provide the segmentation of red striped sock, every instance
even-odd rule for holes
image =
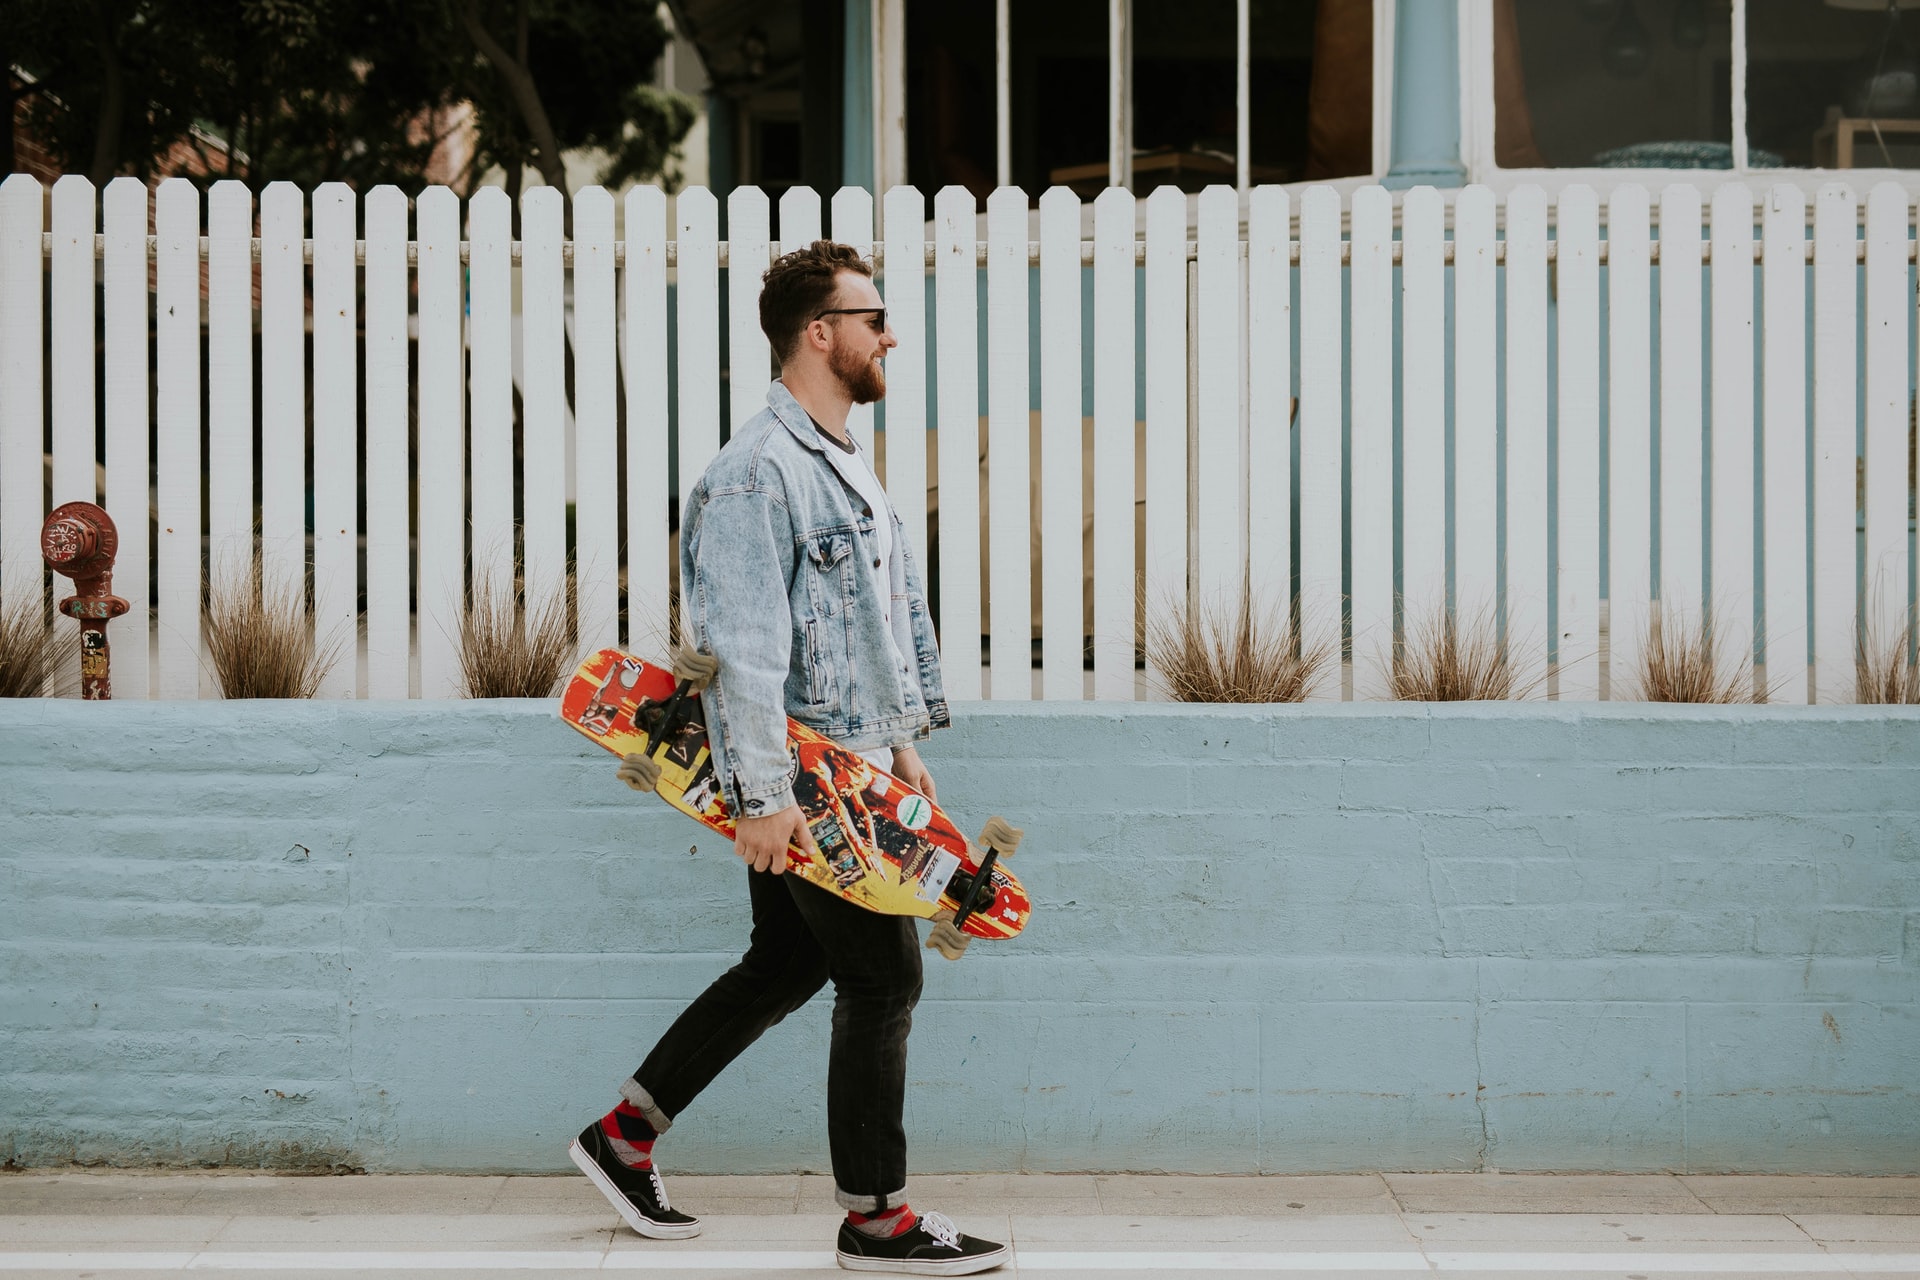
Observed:
[[[651,1152],[658,1135],[640,1110],[624,1100],[600,1120],[600,1126],[609,1148],[625,1166],[643,1170],[652,1168]]]
[[[891,1238],[912,1230],[917,1223],[917,1217],[905,1203],[873,1215],[867,1215],[850,1211],[847,1216],[848,1223],[864,1234],[877,1239]]]

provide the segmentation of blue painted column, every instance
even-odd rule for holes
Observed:
[[[1396,7],[1390,168],[1382,184],[1398,190],[1423,185],[1458,187],[1467,180],[1461,156],[1460,79],[1457,0],[1402,0]]]
[[[845,0],[842,112],[842,185],[849,187],[863,187],[872,191],[875,181],[874,131],[875,127],[874,0]]]

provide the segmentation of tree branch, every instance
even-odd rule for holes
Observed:
[[[493,66],[511,95],[532,138],[536,151],[535,162],[544,179],[564,196],[569,193],[557,138],[529,68],[510,54],[494,37],[481,20],[475,0],[462,0],[457,8],[463,25],[476,48]],[[524,6],[520,20],[524,25]]]

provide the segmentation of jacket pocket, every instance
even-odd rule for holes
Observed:
[[[805,555],[809,566],[808,581],[808,598],[815,616],[838,616],[849,604],[849,588],[847,574],[854,545],[853,534],[844,530],[812,536],[805,541]]]

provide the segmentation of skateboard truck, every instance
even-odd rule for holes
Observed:
[[[649,746],[646,752],[631,753],[624,757],[618,776],[636,790],[651,792],[656,788],[661,774],[660,758],[675,729],[687,695],[699,692],[718,671],[718,659],[685,645],[675,647],[673,658],[673,671],[679,683],[659,715],[654,729],[644,730],[648,732]]]
[[[992,872],[1000,856],[1013,856],[1024,834],[1022,829],[1013,827],[1000,816],[990,817],[982,830],[979,844],[985,847],[978,869],[971,877],[955,877],[966,882],[958,896],[961,904],[958,910],[937,915],[926,944],[926,948],[937,950],[948,960],[959,960],[972,939],[961,928],[972,914],[991,905],[995,895],[992,879]]]

